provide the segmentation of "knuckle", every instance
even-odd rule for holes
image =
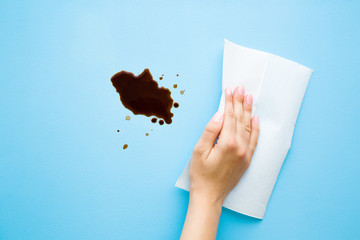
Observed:
[[[243,148],[239,148],[241,149],[238,149],[237,153],[237,157],[240,159],[244,159],[245,155],[246,157],[246,152]]]
[[[219,128],[216,124],[212,123],[210,123],[205,127],[204,132],[212,134],[214,134],[218,133],[219,129]]]
[[[234,96],[234,100],[238,102],[243,102],[243,96],[238,94],[237,94],[235,95]]]
[[[245,103],[247,102],[245,100],[244,109],[247,111],[251,111],[252,107],[252,104]]]
[[[239,114],[239,115],[236,120],[238,124],[243,125],[244,125],[244,118],[243,114]]]
[[[237,149],[237,145],[236,140],[237,139],[232,138],[228,139],[228,140],[226,144],[226,148],[231,151],[235,151]]]
[[[212,133],[217,131],[218,130],[218,126],[212,122],[210,123],[207,125],[206,124],[205,131],[210,132]]]
[[[234,112],[232,106],[230,109],[229,107],[226,111],[226,114],[231,117],[235,116],[234,115]]]
[[[257,146],[258,142],[258,135],[255,135],[254,137],[253,135],[250,143],[250,146],[253,146],[255,148]],[[257,134],[253,132],[255,131],[254,130],[253,129],[252,134]]]
[[[225,154],[227,150],[227,147],[225,143],[221,141],[222,142],[218,142],[218,144],[217,144],[219,149],[222,154]]]
[[[202,149],[200,145],[198,144],[196,144],[193,151],[193,154],[198,156],[202,154]]]

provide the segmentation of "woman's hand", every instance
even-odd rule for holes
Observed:
[[[190,198],[188,212],[181,239],[215,239],[219,219],[223,202],[228,194],[236,185],[249,166],[257,143],[259,132],[259,120],[257,116],[251,117],[252,105],[253,100],[251,95],[244,95],[244,87],[237,87],[233,93],[228,89],[225,90],[225,109],[224,114],[217,112],[207,125],[200,139],[194,149],[190,164]],[[218,136],[217,144],[215,143]]]
[[[256,146],[259,133],[259,128],[258,117],[251,118],[252,104],[253,99],[251,95],[244,96],[244,87],[237,87],[232,95],[229,89],[225,89],[225,105],[224,118],[221,113],[217,113],[207,125],[199,141],[196,145],[191,159],[190,176],[190,194],[197,195],[204,195],[212,201],[221,205],[225,199],[227,195],[237,184],[249,165]],[[215,147],[214,143],[221,130],[221,133]]]

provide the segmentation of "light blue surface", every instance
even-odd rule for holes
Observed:
[[[360,239],[360,146],[359,142],[360,94],[360,1],[263,1],[74,1],[2,1],[0,5],[0,112],[0,240],[36,239],[177,239],[180,235],[187,208],[188,193],[173,187],[186,164],[205,124],[216,110],[220,95],[223,42],[224,38],[244,46],[269,52],[295,61],[314,69],[297,123],[291,148],[279,176],[264,219],[260,221],[228,210],[223,210],[217,239]],[[155,77],[165,74],[163,85],[169,87],[176,83],[187,92],[183,95],[177,93],[173,96],[181,105],[175,111],[174,123],[169,126],[152,125],[147,118],[140,116],[132,117],[130,121],[123,120],[130,111],[124,110],[110,81],[112,75],[122,69],[139,73],[148,66]],[[124,143],[130,144],[128,150],[121,149]]]

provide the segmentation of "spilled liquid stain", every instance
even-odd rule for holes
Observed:
[[[185,90],[181,90],[180,93],[182,96],[184,94]]]
[[[176,88],[177,88],[177,84],[174,84],[173,87]]]
[[[152,123],[156,123],[157,122],[157,118],[152,118],[151,121]]]
[[[179,103],[175,102],[174,105],[175,108],[178,108],[179,107]]]
[[[124,144],[123,146],[123,150],[124,149],[128,148],[128,144]]]
[[[159,121],[160,126],[164,124],[164,120],[168,124],[172,123],[173,113],[170,112],[174,102],[171,96],[171,91],[168,89],[163,87],[159,87],[157,82],[153,78],[149,70],[150,69],[145,69],[140,75],[136,76],[133,73],[124,71],[119,72],[112,76],[111,81],[117,92],[119,93],[122,104],[136,115],[144,115],[148,117],[153,116],[163,119]]]

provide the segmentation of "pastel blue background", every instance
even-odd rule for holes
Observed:
[[[228,210],[223,210],[217,239],[359,239],[360,189],[360,147],[359,142],[360,92],[360,1],[354,1],[163,1],[4,1],[0,3],[0,224],[0,240],[36,239],[177,239],[180,235],[187,208],[188,193],[173,187],[186,164],[205,124],[216,110],[220,96],[223,42],[224,37],[240,45],[273,53],[305,65],[315,70],[309,84],[298,119],[291,148],[279,176],[264,219],[260,221]],[[166,126],[152,125],[147,117],[133,115],[123,108],[115,91],[110,82],[110,76],[121,70],[134,71],[137,75],[148,66],[155,77],[165,74],[162,85],[169,87],[176,83],[186,91],[184,95],[174,92],[173,96],[180,104],[180,108],[174,110],[173,124]],[[121,149],[124,143],[130,144],[128,150]],[[132,117],[130,121],[123,120],[127,114]]]

